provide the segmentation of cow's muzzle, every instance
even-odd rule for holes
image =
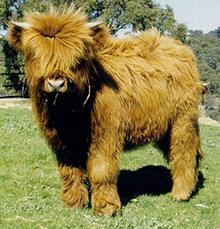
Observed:
[[[50,92],[48,93],[55,92],[59,92],[63,93],[67,91],[68,85],[68,83],[66,79],[65,78],[61,78],[55,79],[51,78],[53,79],[46,79],[44,85],[46,92]]]

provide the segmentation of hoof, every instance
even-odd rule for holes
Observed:
[[[119,196],[117,192],[116,185],[102,185],[97,188],[94,189],[92,195],[92,208],[95,215],[103,216],[107,216],[109,217],[114,216],[119,212],[121,208],[121,204]]]
[[[66,206],[69,207],[77,209],[78,208],[82,208],[88,205],[89,201],[89,197],[87,188],[82,184],[81,187],[73,188],[66,190],[68,191],[63,191],[62,195],[62,199]]]
[[[191,195],[191,192],[186,190],[177,190],[174,188],[173,187],[171,194],[171,198],[175,201],[185,201],[189,199]]]

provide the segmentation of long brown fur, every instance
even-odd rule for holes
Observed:
[[[62,12],[54,11],[45,14],[31,13],[25,17],[25,23],[12,22],[9,26],[8,33],[8,42],[24,54],[27,77],[34,112],[36,115],[39,126],[43,132],[48,143],[56,155],[63,186],[62,196],[64,201],[67,205],[75,208],[87,205],[89,201],[88,192],[85,180],[88,176],[92,189],[91,202],[93,210],[96,214],[107,215],[113,215],[119,210],[121,205],[117,190],[117,179],[119,172],[119,162],[123,148],[127,145],[134,145],[151,141],[157,142],[159,146],[167,156],[170,165],[173,181],[173,186],[171,195],[174,200],[187,200],[194,190],[197,182],[197,160],[201,155],[199,131],[197,122],[198,114],[198,106],[202,99],[203,88],[198,75],[195,57],[191,50],[179,42],[169,37],[163,36],[157,31],[153,29],[133,37],[115,38],[110,35],[105,25],[101,23],[89,23],[86,16],[82,12],[71,9]],[[62,93],[49,93],[48,88],[48,79],[58,79],[66,79],[66,91]]]

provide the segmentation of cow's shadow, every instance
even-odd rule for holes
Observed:
[[[139,169],[135,171],[121,170],[118,181],[118,189],[119,195],[121,199],[122,205],[126,205],[129,201],[141,195],[158,195],[165,194],[171,191],[173,185],[170,170],[163,166],[155,166],[149,165]],[[204,179],[203,174],[199,171],[198,182],[196,190],[193,194],[194,196],[198,192],[200,188],[202,188],[204,183]]]

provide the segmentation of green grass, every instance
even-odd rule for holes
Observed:
[[[60,191],[61,185],[58,174],[54,157],[42,138],[33,121],[31,111],[23,109],[0,109],[0,228],[84,228],[94,229],[113,228],[129,229],[136,228],[151,228],[156,229],[171,228],[216,229],[220,228],[220,127],[201,126],[202,143],[205,154],[205,157],[201,165],[200,170],[204,180],[203,184],[198,193],[187,202],[178,203],[171,201],[169,193],[165,192],[160,194],[160,188],[157,195],[151,189],[150,184],[154,185],[163,174],[159,173],[161,168],[162,173],[169,171],[163,166],[167,166],[161,154],[151,146],[143,146],[131,151],[124,153],[122,161],[121,168],[123,171],[121,177],[122,198],[126,197],[122,209],[122,213],[113,218],[109,218],[93,216],[91,209],[74,210],[63,207],[60,197]],[[137,190],[129,191],[129,182],[134,183],[133,188]],[[161,183],[161,188],[168,181],[165,175],[165,181]],[[143,184],[142,191],[139,190],[138,184]],[[129,170],[135,171],[132,173],[127,171]],[[146,177],[143,175],[146,171]],[[157,167],[160,165],[164,167]]]

